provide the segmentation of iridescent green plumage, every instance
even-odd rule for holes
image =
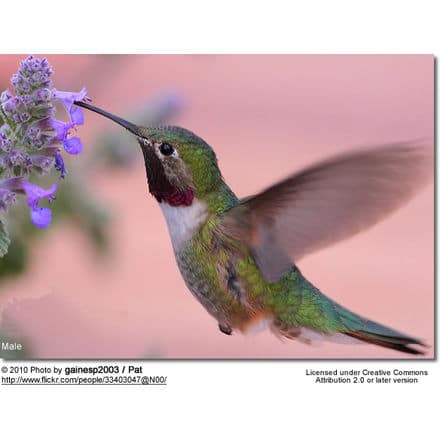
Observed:
[[[303,276],[295,264],[302,256],[366,229],[403,204],[427,179],[427,165],[431,163],[429,151],[416,145],[405,143],[363,149],[322,162],[289,177],[257,195],[240,201],[223,180],[214,151],[207,143],[190,131],[179,127],[138,127],[88,104],[80,103],[85,107],[109,117],[135,134],[144,153],[149,189],[159,202],[167,222],[178,266],[189,289],[218,323],[221,331],[229,335],[236,329],[245,332],[253,325],[264,321],[278,335],[307,342],[312,339],[341,337],[359,340],[414,354],[421,353],[410,344],[423,345],[421,341],[366,319],[342,307],[324,295]]]
[[[292,264],[291,269],[276,282],[270,282],[264,278],[247,246],[239,243],[230,243],[221,232],[222,210],[212,214],[194,235],[185,249],[175,254],[179,267],[189,288],[204,306],[217,320],[222,331],[229,334],[235,328],[245,332],[252,326],[263,320],[269,321],[272,331],[282,336],[307,342],[318,337],[331,339],[334,334],[344,335],[415,354],[420,352],[405,345],[410,344],[420,344],[420,341],[375,323],[347,310],[324,295],[303,276],[297,267]],[[303,331],[310,328],[314,333]]]

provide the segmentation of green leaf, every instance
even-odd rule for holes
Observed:
[[[10,245],[10,238],[4,222],[0,219],[0,258],[7,254],[9,243]]]
[[[14,235],[11,230],[10,239],[11,237],[11,242],[9,246],[8,253],[1,259],[0,268],[0,284],[2,279],[2,278],[9,277],[17,276],[22,274],[26,269],[29,263],[28,247],[25,244],[19,235]]]

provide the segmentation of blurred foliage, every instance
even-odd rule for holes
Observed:
[[[0,278],[9,275],[17,275],[24,271],[28,263],[28,257],[27,248],[23,242],[20,237],[16,236],[10,245],[8,251],[7,257],[2,260],[0,267]]]
[[[93,191],[93,187],[90,183],[93,175],[98,169],[127,169],[131,167],[139,156],[137,149],[131,147],[133,140],[131,136],[118,126],[113,127],[109,124],[104,133],[88,143],[90,153],[84,157],[76,157],[74,161],[68,162],[68,173],[65,179],[59,181],[59,187],[55,201],[51,206],[53,213],[53,220],[51,226],[46,230],[37,229],[30,221],[29,212],[23,199],[10,210],[7,218],[10,240],[9,252],[0,259],[0,279],[20,275],[27,269],[30,263],[29,254],[29,249],[35,241],[49,233],[56,233],[57,226],[66,221],[73,222],[85,236],[95,251],[102,256],[108,252],[111,239],[109,232],[109,226],[111,219],[111,213],[109,208]],[[140,125],[156,125],[163,124],[181,108],[181,99],[174,93],[161,93],[157,97],[131,112],[127,118]],[[53,175],[41,178],[38,183],[46,187],[57,178]],[[5,247],[8,243],[0,242],[0,254]],[[0,228],[4,224],[0,221]]]
[[[7,253],[9,244],[10,244],[10,238],[6,227],[3,219],[0,219],[0,258],[2,257]]]

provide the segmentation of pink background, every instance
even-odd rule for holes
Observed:
[[[172,123],[183,126],[197,133],[215,148],[225,178],[240,197],[257,191],[305,165],[356,146],[433,136],[433,111],[434,93],[432,56],[156,56],[113,56],[104,58],[91,56],[50,56],[49,60],[56,70],[55,81],[58,88],[77,90],[86,84],[95,104],[124,117],[127,109],[164,89],[173,88],[185,95],[186,109]],[[251,336],[220,334],[216,323],[193,298],[186,288],[176,266],[165,223],[154,199],[146,196],[145,173],[140,152],[139,161],[134,170],[95,176],[90,183],[114,212],[112,253],[104,260],[97,260],[75,228],[67,223],[49,232],[33,247],[34,263],[25,277],[4,282],[0,287],[0,305],[4,319],[22,329],[36,357],[76,357],[271,358],[404,358],[404,354],[374,346],[325,343],[309,346],[296,342],[279,340],[269,332]],[[434,228],[433,183],[406,206],[369,231],[306,258],[298,264],[303,273],[326,294],[345,306],[367,317],[424,340],[429,346],[426,357],[433,357],[434,331]],[[97,133],[110,127],[110,121],[87,113],[85,126],[79,132],[87,150],[94,149],[90,141]],[[0,78],[4,83],[16,69],[20,56],[0,56]],[[127,148],[138,148],[134,140],[127,142]],[[101,76],[96,66],[107,72]]]

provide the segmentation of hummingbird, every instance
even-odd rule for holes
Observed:
[[[340,305],[325,295],[302,275],[296,263],[304,256],[367,229],[401,206],[427,182],[430,157],[426,149],[415,142],[404,142],[367,147],[330,158],[293,174],[255,195],[240,200],[223,179],[214,150],[207,142],[189,130],[175,126],[141,127],[83,101],[74,103],[112,120],[135,135],[143,154],[149,192],[159,204],[167,224],[177,264],[188,289],[216,321],[221,332],[229,336],[235,331],[246,333],[256,328],[269,328],[277,336],[309,343],[317,339],[339,342],[364,342],[412,354],[423,354],[420,347],[427,346],[420,340],[361,316]]]

